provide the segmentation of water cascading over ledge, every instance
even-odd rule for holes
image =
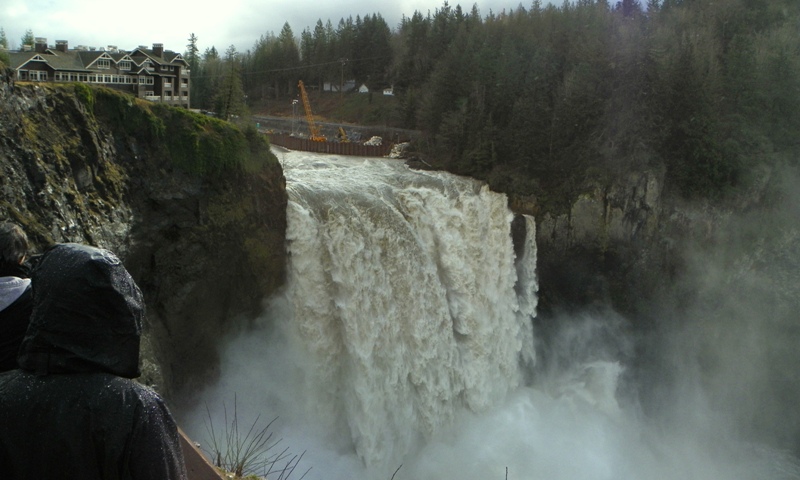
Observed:
[[[307,410],[342,433],[347,431],[358,456],[369,466],[399,461],[420,438],[427,438],[450,425],[457,410],[484,411],[521,384],[525,369],[534,363],[532,322],[536,306],[534,221],[526,218],[528,232],[521,257],[516,259],[510,231],[513,215],[507,208],[506,197],[475,181],[442,173],[410,171],[401,162],[323,157],[291,152],[284,157],[289,196],[287,240],[290,257],[287,302],[293,313],[285,333],[306,358],[303,401]]]
[[[737,424],[713,410],[691,367],[677,369],[682,387],[664,401],[658,415],[644,416],[632,387],[637,378],[625,377],[625,358],[636,343],[618,313],[593,311],[550,319],[548,334],[536,339],[541,363],[535,366],[532,322],[536,308],[536,250],[532,218],[511,217],[503,196],[491,192],[480,183],[442,173],[412,171],[393,160],[337,157],[297,152],[282,154],[289,198],[287,217],[288,281],[284,292],[270,299],[264,316],[240,333],[220,341],[223,350],[219,383],[200,394],[204,404],[185,421],[193,438],[208,440],[208,421],[229,424],[231,412],[240,425],[277,418],[271,430],[281,441],[274,451],[304,452],[297,477],[309,480],[436,479],[546,478],[552,480],[726,479],[800,479],[800,459],[736,435]],[[281,465],[268,476],[263,463],[250,472],[273,479],[285,478]],[[526,224],[527,235],[520,235],[519,223]],[[283,462],[297,461],[291,454]]]

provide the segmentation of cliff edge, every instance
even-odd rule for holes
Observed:
[[[184,394],[217,375],[217,340],[232,327],[234,318],[258,314],[262,301],[283,283],[285,272],[286,191],[283,173],[267,142],[255,132],[187,111],[146,102],[110,90],[78,84],[15,84],[3,73],[0,84],[0,215],[24,227],[39,250],[54,242],[80,242],[111,249],[121,257],[143,291],[147,302],[148,323],[143,344],[143,382],[155,385],[167,396]]]

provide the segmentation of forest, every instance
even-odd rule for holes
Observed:
[[[396,100],[390,126],[421,130],[424,136],[415,149],[433,165],[488,181],[495,190],[546,196],[548,191],[567,193],[635,169],[662,168],[672,193],[688,198],[716,199],[745,186],[758,166],[796,165],[800,124],[800,3],[793,0],[650,0],[646,1],[567,0],[559,6],[534,0],[530,6],[482,15],[477,4],[468,11],[447,2],[430,14],[415,13],[391,28],[378,13],[339,20],[338,25],[320,20],[297,37],[287,23],[279,34],[264,34],[247,52],[237,52],[233,45],[221,55],[213,46],[201,54],[193,34],[185,55],[192,64],[194,105],[234,114],[272,98],[294,97],[298,78],[319,91],[326,82],[337,86],[349,78],[375,89],[393,86]]]
[[[797,166],[800,123],[800,3],[793,0],[564,0],[561,5],[534,0],[528,5],[483,15],[476,3],[468,11],[447,2],[427,15],[418,11],[391,27],[378,13],[318,22],[296,34],[287,22],[279,33],[267,32],[243,53],[232,45],[223,52],[212,46],[200,53],[198,36],[190,34],[184,55],[192,70],[192,106],[217,112],[224,118],[262,111],[265,104],[296,98],[298,79],[319,95],[327,84],[337,90],[350,80],[376,91],[392,86],[394,95],[389,113],[380,116],[387,126],[422,131],[413,152],[428,164],[488,181],[495,190],[547,199],[561,197],[637,169],[663,169],[670,192],[686,198],[718,199],[747,186],[761,167]],[[28,29],[21,42],[30,44],[34,34]],[[0,45],[8,45],[4,31],[0,28]]]

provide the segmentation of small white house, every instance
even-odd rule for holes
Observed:
[[[393,87],[386,87],[388,88],[384,88],[383,93],[384,96],[393,96]]]
[[[362,83],[358,90],[359,93],[369,93],[369,89],[366,85]]]

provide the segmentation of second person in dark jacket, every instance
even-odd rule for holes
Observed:
[[[118,258],[109,251],[76,244],[59,244],[45,252],[32,275],[34,308],[30,326],[21,346],[19,359],[20,369],[0,374],[0,464],[3,478],[14,479],[111,480],[182,480],[187,477],[176,425],[163,400],[152,390],[132,380],[139,375],[139,346],[145,310],[141,292]]]
[[[20,345],[28,326],[32,308],[32,295],[28,269],[25,263],[29,249],[29,242],[26,234],[17,224],[3,221],[0,225],[0,372],[17,368],[17,357]]]

